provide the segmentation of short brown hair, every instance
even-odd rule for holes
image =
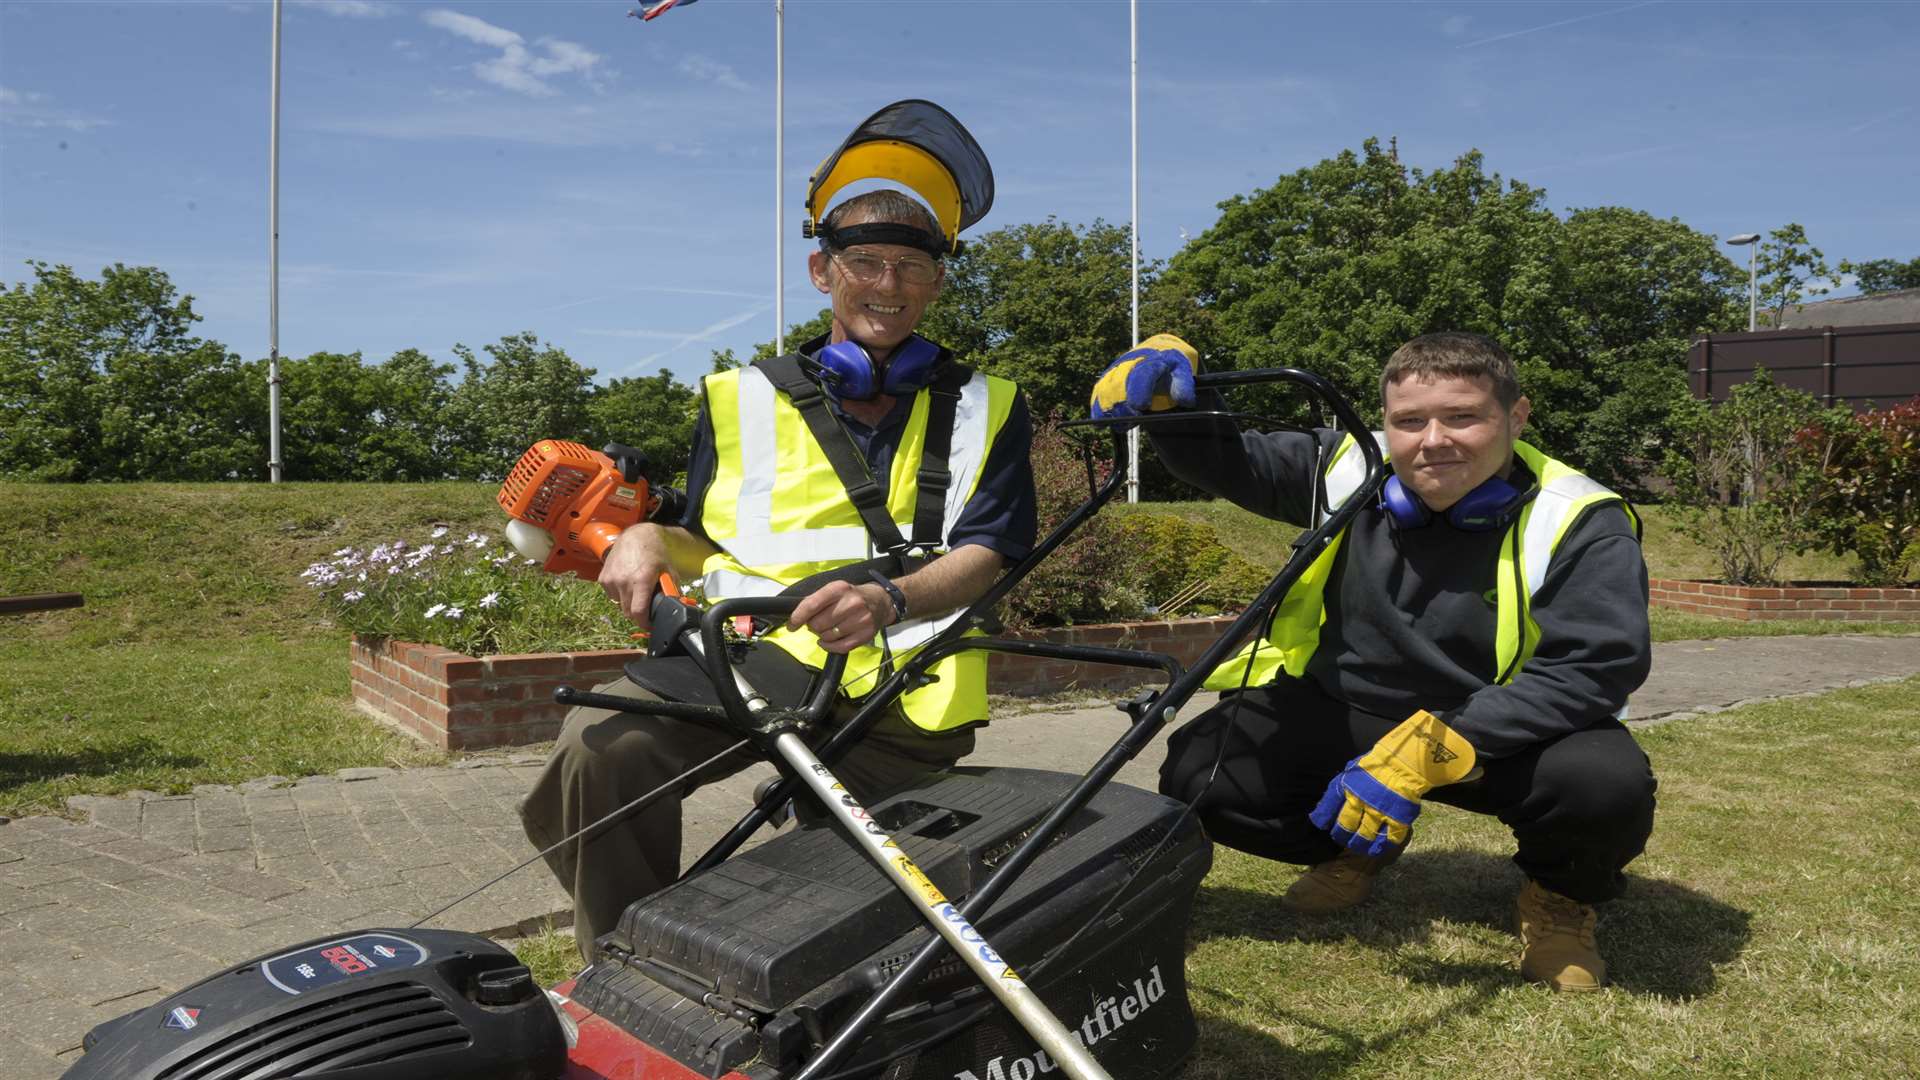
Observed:
[[[832,208],[821,221],[823,227],[820,244],[823,251],[833,252],[828,239],[831,231],[851,224],[878,223],[908,225],[922,230],[935,239],[944,240],[944,233],[933,213],[923,204],[896,189],[879,189],[854,196]]]
[[[1451,377],[1488,379],[1502,408],[1511,409],[1521,396],[1515,364],[1505,350],[1491,338],[1478,334],[1463,332],[1438,332],[1415,337],[1396,350],[1383,369],[1380,386],[1383,405],[1387,387],[1411,376],[1427,378]]]

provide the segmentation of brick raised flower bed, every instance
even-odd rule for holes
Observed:
[[[627,650],[472,657],[436,646],[400,641],[356,641],[351,644],[351,688],[358,707],[439,748],[465,750],[534,743],[555,738],[566,710],[552,702],[553,689],[567,684],[584,690],[613,679],[633,653]],[[1119,690],[1154,681],[1152,671],[994,653],[989,663],[989,688],[994,694],[1033,695],[1076,690],[1091,692]],[[1060,642],[1165,652],[1189,664],[1229,625],[1229,617],[1091,625],[1018,635]]]
[[[1746,620],[1920,621],[1920,588],[1876,588],[1818,584],[1776,587],[1732,586],[1711,582],[1654,578],[1650,582],[1650,599],[1654,606],[1706,615]]]

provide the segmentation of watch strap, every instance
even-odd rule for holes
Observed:
[[[886,592],[890,598],[893,606],[894,617],[893,622],[897,623],[905,620],[907,616],[907,603],[904,594],[896,583],[876,569],[869,569],[868,576]]]

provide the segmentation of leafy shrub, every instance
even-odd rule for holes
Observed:
[[[1011,630],[1132,619],[1144,613],[1144,598],[1130,583],[1122,561],[1114,554],[1123,550],[1113,515],[1102,513],[1094,515],[1014,588],[1001,605],[1001,616]],[[1044,537],[1089,496],[1087,471],[1077,443],[1051,422],[1039,421],[1035,426],[1031,458],[1036,490],[1040,535]],[[1110,474],[1111,463],[1096,464],[1095,484],[1103,483]]]
[[[1121,518],[1116,531],[1131,564],[1127,579],[1149,602],[1149,613],[1170,616],[1208,614],[1245,607],[1274,575],[1227,549],[1212,525],[1165,513],[1140,513]]]
[[[426,642],[471,655],[632,647],[631,628],[595,585],[572,576],[548,575],[536,562],[473,532],[458,542],[442,542],[449,530],[441,528],[424,544],[397,540],[366,551],[343,547],[325,561],[312,564],[302,575],[337,623],[361,636]]]
[[[1920,395],[1902,405],[1853,416],[1839,413],[1800,432],[1798,448],[1818,466],[1818,489],[1810,507],[1810,522],[1820,544],[1836,554],[1852,553],[1859,559],[1861,583],[1872,586],[1897,586],[1904,582],[1920,551]]]
[[[1680,513],[1680,530],[1711,550],[1721,565],[1723,582],[1735,585],[1775,584],[1779,564],[1790,551],[1804,549],[1815,540],[1808,511],[1818,496],[1824,452],[1802,436],[1806,430],[1839,430],[1844,410],[1823,410],[1809,395],[1777,385],[1763,368],[1751,381],[1734,387],[1727,401],[1716,404],[1687,402],[1677,411],[1675,427],[1683,444],[1668,449],[1661,469],[1674,486],[1672,504]]]

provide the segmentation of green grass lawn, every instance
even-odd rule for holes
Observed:
[[[354,711],[347,692],[346,633],[324,619],[297,577],[303,568],[344,546],[365,546],[401,537],[420,541],[435,524],[496,534],[502,521],[490,484],[211,484],[0,485],[0,595],[79,591],[87,601],[82,609],[0,619],[0,814],[59,811],[66,795],[148,789],[178,794],[198,783],[226,783],[269,774],[293,776],[343,767],[434,760],[435,756]],[[1275,568],[1285,560],[1292,531],[1218,501],[1116,507],[1114,512],[1170,511],[1207,521],[1252,561]],[[1920,623],[1743,623],[1655,611],[1657,640],[1760,634],[1920,632]],[[1658,509],[1648,511],[1648,554],[1656,573],[1675,577],[1711,572],[1696,549],[1666,526]],[[1795,576],[1842,577],[1847,567],[1832,560],[1794,563]]]
[[[1920,766],[1920,677],[1901,683],[1758,705],[1639,732],[1661,784],[1655,832],[1623,898],[1603,910],[1598,938],[1612,968],[1613,988],[1597,996],[1558,996],[1520,983],[1509,918],[1521,877],[1508,861],[1512,838],[1498,822],[1437,805],[1422,817],[1419,839],[1361,910],[1320,920],[1291,915],[1274,902],[1298,871],[1223,851],[1202,892],[1188,967],[1202,1024],[1202,1048],[1186,1074],[1192,1078],[1346,1075],[1375,1077],[1911,1076],[1920,1051],[1920,831],[1895,822],[1887,811],[1913,802],[1911,778]]]
[[[1655,832],[1623,898],[1603,908],[1598,937],[1612,970],[1612,987],[1593,995],[1557,995],[1520,981],[1510,913],[1522,876],[1511,866],[1512,839],[1499,822],[1435,804],[1422,815],[1417,841],[1361,909],[1331,917],[1296,917],[1277,903],[1299,870],[1218,847],[1190,929],[1187,974],[1200,1029],[1199,1046],[1182,1074],[1188,1080],[1251,1080],[1330,1076],[1440,1080],[1447,1078],[1656,1077],[1912,1077],[1920,1052],[1920,836],[1909,819],[1920,758],[1920,677],[1900,683],[1756,705],[1639,732],[1661,784]],[[569,931],[513,943],[546,983],[565,978],[578,965]]]

